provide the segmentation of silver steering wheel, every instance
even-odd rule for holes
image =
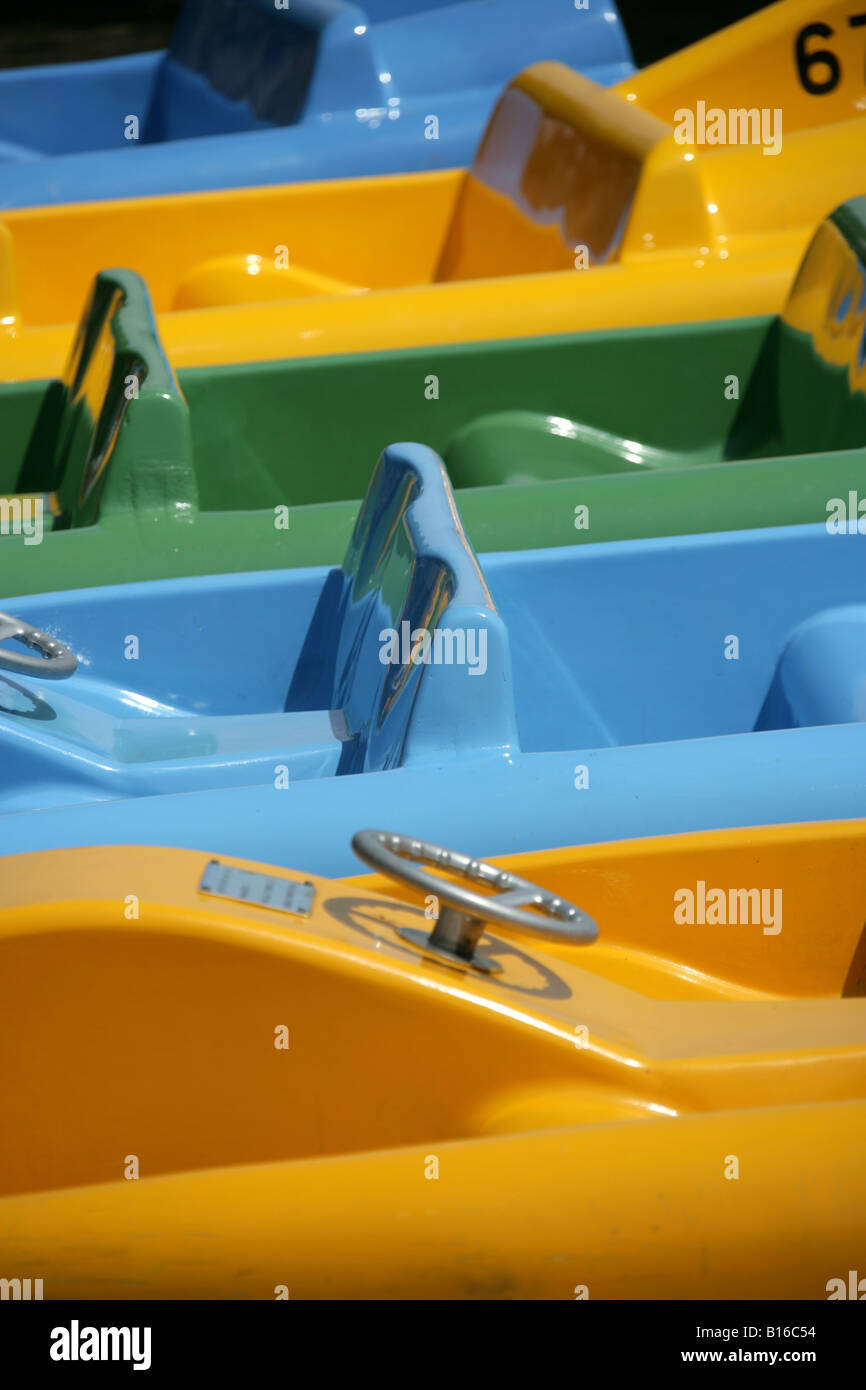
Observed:
[[[598,938],[598,925],[578,907],[528,881],[488,863],[437,845],[389,832],[366,829],[353,835],[352,849],[365,864],[402,884],[408,884],[443,904],[431,935],[407,928],[399,935],[446,959],[489,972],[497,972],[502,968],[476,947],[487,923],[518,930],[555,942],[576,945],[589,945]],[[446,870],[456,877],[456,882],[438,876],[424,865]],[[475,891],[471,884],[484,884],[498,890],[490,895]]]
[[[77,667],[77,658],[64,644],[26,622],[0,611],[0,669],[40,679],[61,679],[72,675]],[[41,655],[35,656],[5,648],[2,644],[9,638],[16,639]]]

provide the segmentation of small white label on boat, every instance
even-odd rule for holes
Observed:
[[[208,863],[199,885],[199,891],[211,896],[245,903],[308,918],[312,906],[315,890],[312,884],[284,879],[267,874],[236,868],[213,860]]]

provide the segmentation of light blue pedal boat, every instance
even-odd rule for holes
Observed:
[[[169,50],[126,57],[0,72],[0,207],[5,208],[453,167],[471,164],[479,138],[503,86],[521,69],[536,60],[559,59],[605,85],[623,79],[634,70],[628,42],[614,2],[601,0],[580,11],[568,0],[367,0],[363,7],[337,0],[186,0]]]
[[[444,469],[431,449],[412,444],[387,448],[376,468],[343,566],[150,582],[4,600],[0,631],[0,852],[100,844],[172,845],[334,874],[352,873],[351,836],[359,825],[378,825],[482,855],[698,829],[865,816],[866,797],[866,535],[811,525],[485,555],[480,564],[467,543]]]

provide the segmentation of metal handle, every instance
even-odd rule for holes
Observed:
[[[425,947],[438,955],[491,972],[501,968],[494,962],[476,954],[477,943],[487,923],[515,928],[547,940],[576,945],[592,944],[598,937],[598,926],[583,910],[534,884],[486,862],[434,844],[393,833],[370,829],[356,832],[351,847],[363,862],[397,881],[433,895],[444,903],[431,936],[408,930],[399,933],[417,944],[419,935]],[[446,870],[462,881],[454,883],[430,872],[424,865]],[[490,896],[472,890],[470,883],[486,884],[498,890]]]
[[[61,679],[71,676],[77,668],[77,658],[64,644],[26,622],[0,611],[0,644],[9,638],[17,639],[42,655],[34,656],[0,647],[0,669],[41,679]]]

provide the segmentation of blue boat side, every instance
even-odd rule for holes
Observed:
[[[386,0],[371,0],[365,9],[337,0],[293,0],[290,7],[278,8],[269,0],[187,0],[168,51],[107,60],[0,72],[0,208],[467,166],[502,87],[520,68],[538,59],[559,58],[606,85],[633,72],[631,53],[618,12],[610,0],[581,12],[556,0],[535,0],[529,21],[523,0],[466,0],[459,4],[392,5]]]

